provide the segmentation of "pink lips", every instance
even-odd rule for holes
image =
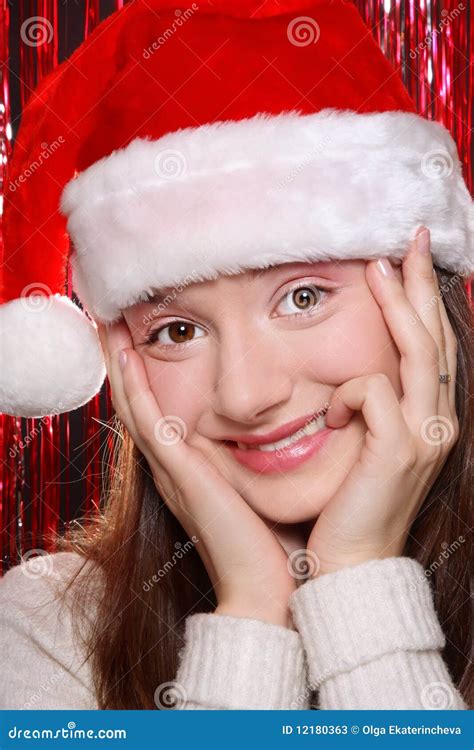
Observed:
[[[291,435],[310,422],[313,418],[327,414],[328,408],[320,408],[317,412],[313,412],[305,416],[293,420],[265,434],[254,434],[228,435],[221,436],[220,440],[232,440],[230,441],[245,443],[250,445],[270,443],[274,443]]]
[[[285,447],[269,452],[256,449],[241,449],[234,443],[224,443],[240,464],[260,474],[267,474],[286,471],[297,468],[317,452],[336,429],[327,427],[312,435],[307,435]],[[260,442],[277,442],[266,440]],[[289,432],[286,436],[293,433]]]

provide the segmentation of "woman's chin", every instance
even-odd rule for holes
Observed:
[[[341,486],[360,454],[359,450],[352,450],[352,456],[345,454],[343,463],[332,464],[331,469],[327,466],[324,472],[319,476],[317,471],[313,476],[295,474],[281,475],[274,482],[268,483],[262,478],[253,483],[241,486],[239,491],[250,506],[261,516],[273,522],[290,524],[303,523],[316,518],[324,509]]]
[[[366,427],[363,419],[359,419],[357,415],[349,424],[337,431],[329,445],[292,470],[258,474],[241,465],[225,450],[215,451],[215,447],[209,450],[209,459],[255,512],[263,518],[274,523],[291,524],[304,523],[316,518],[335,494],[359,456]],[[207,445],[198,446],[203,454],[207,453]]]
[[[268,521],[278,524],[287,524],[292,525],[306,522],[317,518],[329,500],[330,496],[326,498],[320,492],[316,498],[310,494],[303,499],[293,499],[289,501],[289,497],[288,493],[281,495],[273,493],[266,498],[265,495],[259,494],[258,498],[253,497],[246,493],[245,499],[252,508],[260,517],[264,518]]]

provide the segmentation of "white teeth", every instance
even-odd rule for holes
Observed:
[[[249,445],[245,443],[237,442],[237,446],[241,449],[246,450],[250,448],[260,450],[264,452],[270,452],[285,448],[302,438],[302,437],[312,435],[326,427],[325,414],[312,420],[289,436],[276,442],[259,445]]]

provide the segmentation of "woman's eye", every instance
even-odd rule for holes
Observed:
[[[277,309],[279,311],[282,304],[287,307],[279,314],[290,315],[297,313],[311,312],[314,307],[319,305],[323,296],[327,291],[314,284],[305,284],[307,285],[297,287],[290,290],[285,294]]]
[[[152,330],[146,339],[147,343],[151,344],[157,342],[164,346],[170,346],[182,344],[186,344],[204,335],[204,331],[198,326],[192,323],[185,321],[175,321],[157,329]]]

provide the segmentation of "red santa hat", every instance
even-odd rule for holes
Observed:
[[[80,407],[97,393],[106,375],[95,323],[116,321],[124,308],[144,299],[157,289],[292,261],[387,257],[401,260],[419,224],[429,225],[435,264],[466,277],[474,271],[472,248],[474,213],[454,141],[443,125],[420,117],[397,72],[389,64],[353,4],[342,0],[207,0],[178,8],[172,0],[134,0],[102,22],[74,54],[42,82],[25,107],[11,162],[5,199],[3,260],[0,290],[1,352],[0,411],[21,416],[40,416]],[[67,297],[68,268],[71,279],[84,311]]]

